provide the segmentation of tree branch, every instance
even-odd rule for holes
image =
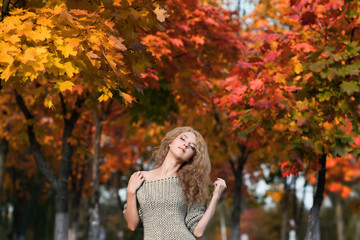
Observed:
[[[63,116],[64,122],[64,129],[62,139],[62,160],[59,180],[62,187],[66,188],[68,181],[68,176],[70,175],[71,165],[71,157],[73,153],[73,149],[71,145],[68,141],[69,137],[71,137],[72,132],[76,122],[80,116],[80,109],[82,106],[85,100],[85,98],[77,97],[74,108],[72,112],[70,119],[66,119],[66,116]]]
[[[63,111],[63,117],[66,117],[67,109],[66,111],[66,106],[62,93],[60,92],[59,94],[60,98]]]
[[[53,189],[57,189],[57,180],[50,169],[46,164],[46,159],[43,154],[41,150],[41,146],[38,142],[35,135],[34,131],[34,127],[33,124],[28,124],[27,131],[28,129],[28,135],[30,143],[30,147],[32,154],[34,157],[40,171],[45,177],[46,179],[51,185]],[[23,99],[21,95],[16,91],[15,90],[16,100],[18,105],[27,120],[33,120],[34,118],[33,116],[27,108]]]

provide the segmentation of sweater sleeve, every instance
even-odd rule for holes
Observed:
[[[185,223],[188,229],[193,233],[194,230],[200,220],[204,214],[206,209],[205,206],[199,206],[193,205],[188,208],[187,213],[185,219]]]
[[[139,206],[138,201],[137,204],[138,212],[140,220],[138,227],[143,227],[142,220],[142,212],[140,207]],[[125,203],[123,212],[124,218],[125,216],[126,209],[127,207],[127,203]]]

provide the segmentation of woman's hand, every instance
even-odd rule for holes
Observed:
[[[137,190],[141,185],[145,179],[142,172],[140,171],[136,171],[138,172],[133,173],[130,178],[129,181],[128,185],[127,190],[128,193],[135,194]]]
[[[220,197],[223,192],[227,187],[226,184],[224,180],[220,178],[216,178],[218,179],[214,182],[214,189],[213,196]]]

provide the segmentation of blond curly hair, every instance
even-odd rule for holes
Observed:
[[[192,128],[187,126],[182,127],[178,127],[168,132],[162,140],[160,146],[155,149],[152,156],[152,159],[155,163],[154,169],[160,167],[163,163],[168,153],[170,147],[169,146],[178,135],[184,132],[193,132],[196,136],[196,150],[192,158],[181,166],[178,171],[177,174],[182,187],[182,192],[188,206],[193,205],[204,205],[209,199],[209,187],[212,183],[209,175],[211,170],[211,165],[207,146],[205,141],[200,133]]]

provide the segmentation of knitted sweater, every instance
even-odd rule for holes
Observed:
[[[182,194],[182,188],[177,176],[172,176],[155,180],[145,181],[143,183],[137,190],[136,194],[138,205],[139,216],[144,229],[144,240],[195,240],[193,232],[197,224],[205,212],[205,207],[201,206],[192,206],[188,208]],[[124,215],[126,210],[126,205],[125,203]]]

